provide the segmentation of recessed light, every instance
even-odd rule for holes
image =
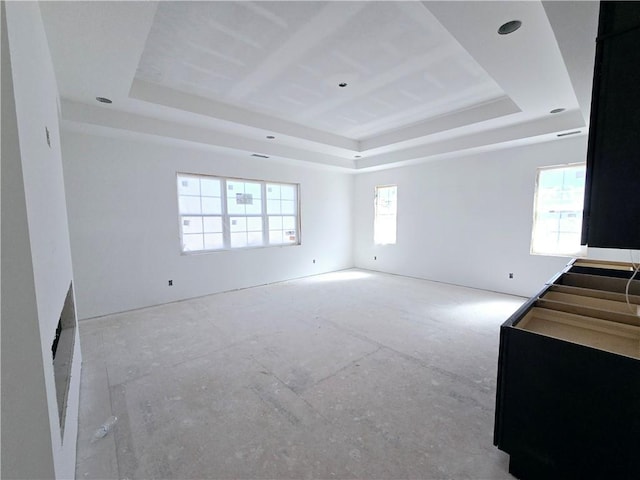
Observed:
[[[275,136],[271,135],[266,136],[267,139],[275,139]]]
[[[343,88],[347,86],[348,84],[346,82],[342,82],[337,85],[342,88]]]
[[[557,133],[557,137],[562,137],[577,134],[581,133],[581,131],[579,130],[575,131],[566,132],[558,134]]]
[[[555,114],[560,113],[566,110],[564,109],[566,108],[555,108],[550,111],[551,114]]]
[[[507,22],[500,26],[497,32],[501,35],[506,35],[514,32],[520,28],[522,24],[522,22],[518,20],[514,20]]]
[[[101,103],[109,104],[113,103],[111,99],[104,97],[96,97],[96,100]]]

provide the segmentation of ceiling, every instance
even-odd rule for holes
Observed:
[[[468,152],[545,141],[563,141],[556,135],[574,131],[587,132],[598,7],[597,2],[437,2],[248,1],[216,2],[40,2],[61,98],[62,128],[111,136],[143,136],[171,144],[189,143],[237,156],[260,154],[273,159],[300,162],[352,171],[380,169]],[[517,18],[523,27],[508,35],[498,35],[498,26]],[[96,96],[111,98],[113,104],[96,103]]]

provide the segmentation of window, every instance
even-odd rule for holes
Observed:
[[[252,247],[300,244],[300,235],[298,209],[298,185],[178,173],[177,180],[182,252],[197,252]]]
[[[396,235],[397,223],[396,219],[397,213],[397,186],[391,185],[389,186],[377,186],[375,189],[375,207],[374,230],[374,243],[377,245],[396,244]]]
[[[532,254],[573,256],[586,254],[586,247],[580,247],[583,204],[584,200],[585,164],[575,164],[573,165],[538,168],[534,207],[534,215],[531,250]]]

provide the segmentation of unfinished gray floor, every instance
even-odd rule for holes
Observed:
[[[83,361],[77,478],[195,478],[276,479],[299,478],[433,479],[448,478],[512,478],[507,472],[508,457],[492,445],[499,325],[523,302],[522,298],[385,274],[351,270],[195,299],[82,322],[80,328]],[[115,427],[106,437],[92,442],[94,431],[112,414],[119,417]]]

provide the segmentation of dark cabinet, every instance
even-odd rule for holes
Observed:
[[[579,260],[572,263],[551,281],[501,326],[494,442],[502,450],[510,455],[509,471],[519,479],[640,479],[640,317],[635,314],[640,307],[640,281],[632,280],[628,305],[624,291],[633,268],[627,264]]]
[[[601,2],[593,87],[586,177],[582,243],[595,247],[640,249],[640,2]]]

